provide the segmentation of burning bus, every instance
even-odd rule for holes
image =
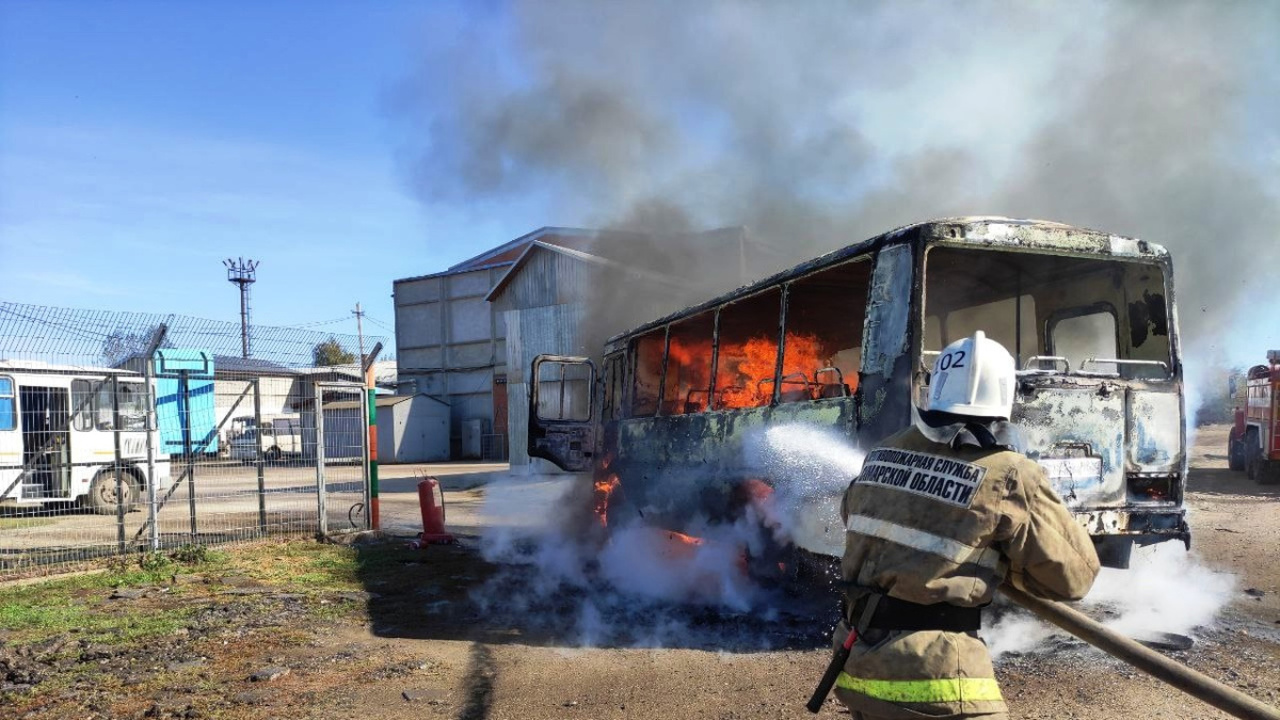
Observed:
[[[928,393],[932,360],[948,343],[981,330],[1007,347],[1017,360],[1019,381],[1013,419],[1024,433],[1025,452],[1045,469],[1055,488],[1093,538],[1105,565],[1126,568],[1132,547],[1189,537],[1183,506],[1186,471],[1183,388],[1170,257],[1163,247],[1141,240],[1049,222],[984,217],[936,220],[903,227],[844,248],[609,339],[601,367],[585,358],[538,356],[532,365],[528,454],[550,460],[564,470],[595,472],[597,510],[607,526],[635,518],[672,531],[687,531],[694,519],[730,522],[763,493],[804,480],[804,463],[768,462],[755,447],[772,428],[800,426],[826,433],[855,448],[867,449],[912,422],[912,407]],[[788,540],[805,553],[839,558],[845,541],[837,502],[853,472],[802,496]]]

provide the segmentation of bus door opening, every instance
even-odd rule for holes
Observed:
[[[23,494],[27,497],[57,498],[69,496],[71,479],[69,392],[66,388],[31,386],[20,386],[19,391],[23,448],[23,465],[28,471]]]
[[[563,470],[578,472],[590,469],[594,461],[595,445],[593,402],[596,373],[594,364],[588,358],[540,355],[533,359],[529,385],[529,415],[527,447],[529,456],[547,459]]]

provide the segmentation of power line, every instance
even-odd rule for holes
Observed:
[[[390,326],[383,322],[367,314],[367,311],[364,316],[365,319],[380,327],[393,333],[395,332],[394,327]]]
[[[294,326],[300,328],[312,327],[335,324],[341,322],[346,322],[350,321],[350,317],[342,317],[326,320],[304,323]]]

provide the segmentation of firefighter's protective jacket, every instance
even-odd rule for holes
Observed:
[[[1033,594],[1050,599],[1073,600],[1084,597],[1099,571],[1099,561],[1090,539],[1053,490],[1040,466],[1019,453],[1001,448],[985,449],[977,445],[934,443],[913,427],[892,436],[868,455],[859,478],[846,490],[841,509],[847,532],[841,572],[847,587],[846,607],[852,607],[869,591],[914,603],[976,607],[988,604],[1004,579]],[[837,697],[852,709],[877,717],[939,717],[1007,712],[985,644],[974,632],[896,631],[866,633],[857,641],[836,686]],[[858,618],[843,618],[834,641],[838,647]]]

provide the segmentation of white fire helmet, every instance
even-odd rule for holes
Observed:
[[[999,343],[986,337],[982,331],[976,331],[973,337],[959,340],[948,345],[935,360],[926,404],[929,411],[937,411],[972,417],[1009,419],[1012,411],[1016,379],[1016,364],[1010,353]]]

